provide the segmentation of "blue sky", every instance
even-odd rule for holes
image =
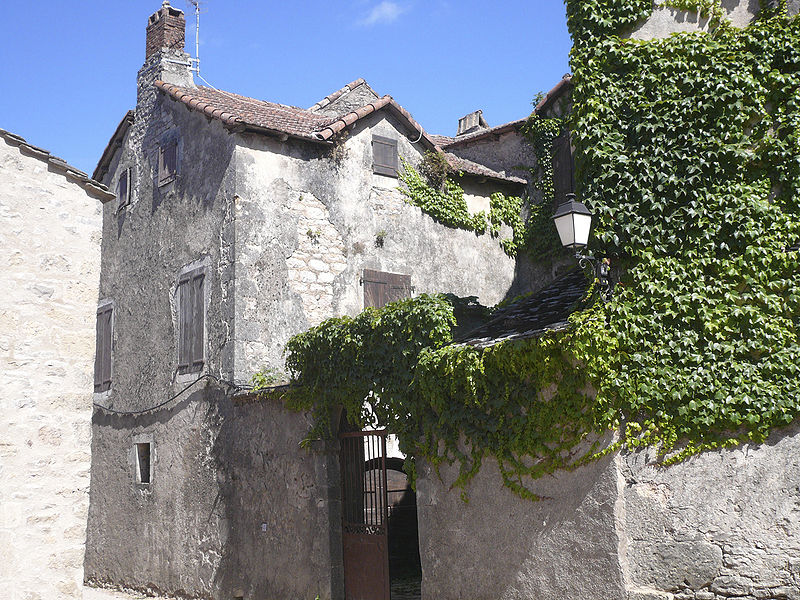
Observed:
[[[289,2],[246,0],[205,0],[201,17],[201,74],[215,87],[270,101],[306,107],[358,77],[364,77],[379,94],[390,94],[431,133],[454,135],[458,118],[480,108],[491,126],[526,116],[536,92],[549,90],[568,70],[569,41],[562,0],[515,0],[487,2],[468,0],[348,0]],[[85,1],[81,0],[6,1],[3,7],[4,34],[0,43],[0,126],[50,151],[90,174],[121,117],[135,105],[136,75],[144,60],[145,28],[148,16],[160,7],[161,0]],[[194,17],[187,0],[172,0],[172,5],[187,12],[187,50],[194,55]]]

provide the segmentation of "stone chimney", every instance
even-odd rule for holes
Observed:
[[[146,59],[137,76],[137,112],[144,110],[148,112],[155,102],[156,94],[155,81],[160,80],[174,85],[186,87],[195,87],[191,70],[191,57],[184,51],[185,35],[185,19],[183,11],[170,6],[169,0],[164,0],[161,8],[149,17],[146,32]]]
[[[457,134],[457,137],[463,135],[476,132],[484,129],[488,129],[489,127],[482,115],[482,110],[478,110],[459,119]]]
[[[164,0],[161,9],[149,17],[146,33],[146,62],[156,53],[166,49],[183,52],[185,41],[185,21],[184,12],[169,5],[169,0]]]

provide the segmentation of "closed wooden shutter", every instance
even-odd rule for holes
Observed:
[[[367,269],[363,271],[364,303],[364,307],[371,307],[380,308],[391,302],[411,297],[411,275],[389,273]]]
[[[178,368],[180,374],[201,371],[204,364],[204,329],[205,315],[204,292],[204,281],[205,273],[201,270],[196,270],[185,274],[179,279],[178,292],[178,322],[179,326],[178,345]]]
[[[119,178],[117,191],[118,203],[119,208],[122,208],[129,204],[130,200],[130,169],[128,168],[123,171]]]
[[[569,132],[565,131],[553,142],[553,158],[554,186],[556,205],[563,203],[567,194],[574,193],[574,166]]]
[[[192,332],[191,371],[201,371],[204,363],[204,292],[203,288],[204,280],[204,273],[200,272],[193,277],[192,282]]]
[[[397,177],[398,159],[397,140],[392,139],[379,136],[373,136],[372,140],[373,158],[373,172],[377,174],[388,175],[386,176]]]
[[[177,141],[171,141],[163,144],[159,149],[159,185],[167,183],[175,179],[177,172]]]
[[[178,291],[178,365],[179,374],[187,372],[191,364],[190,347],[191,300],[190,296],[191,280],[186,274],[179,280]]]
[[[113,325],[113,306],[109,304],[98,309],[96,323],[96,349],[94,383],[94,392],[103,392],[110,389],[112,381],[112,355]]]

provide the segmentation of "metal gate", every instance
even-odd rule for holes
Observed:
[[[342,524],[345,600],[390,600],[388,549],[388,528],[386,456],[386,430],[341,433],[340,459],[342,483]]]

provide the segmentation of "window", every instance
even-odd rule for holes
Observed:
[[[205,317],[204,284],[205,273],[202,267],[188,272],[180,276],[178,287],[178,370],[180,374],[197,372],[202,370],[204,363],[204,325]]]
[[[554,186],[556,205],[563,203],[567,194],[574,192],[573,172],[574,170],[570,136],[569,131],[564,131],[553,143],[553,155],[552,153],[553,162]]]
[[[117,185],[117,189],[118,209],[122,209],[130,204],[131,196],[131,168],[126,168],[121,172]]]
[[[412,289],[410,275],[396,274],[365,269],[363,273],[364,299],[364,307],[371,307],[380,308],[388,303],[410,297]]]
[[[158,186],[163,185],[173,181],[176,177],[178,169],[178,145],[177,140],[170,140],[163,143],[159,148],[159,161]]]
[[[135,443],[136,473],[136,482],[142,484],[150,484],[152,476],[152,463],[151,459],[152,443],[148,442],[143,443]]]
[[[111,388],[112,372],[112,351],[113,329],[113,305],[109,303],[100,306],[97,311],[96,320],[96,350],[94,376],[94,392],[103,392],[107,391]]]
[[[398,153],[397,140],[374,135],[372,138],[373,160],[373,173],[395,177],[397,177],[398,161]]]

